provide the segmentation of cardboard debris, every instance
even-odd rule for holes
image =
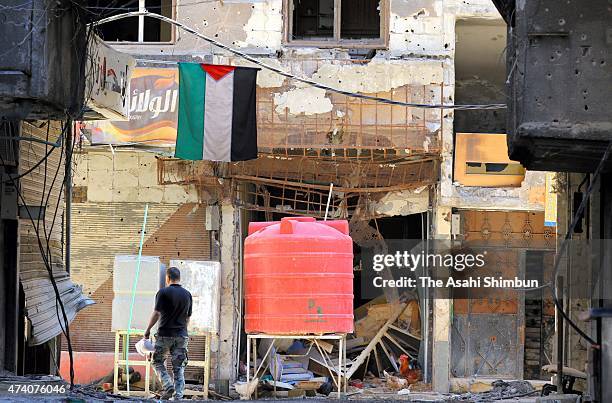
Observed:
[[[362,337],[357,337],[355,338],[346,340],[346,347],[347,351],[352,350],[352,349],[367,345],[367,344],[366,340]]]
[[[289,383],[279,381],[265,380],[264,379],[263,384],[273,389],[276,388],[276,389],[293,390],[294,386]]]
[[[369,341],[373,339],[378,331],[391,316],[396,305],[385,303],[368,305],[366,316],[360,319],[355,322],[355,335],[359,338]],[[401,322],[403,328],[416,336],[420,336],[420,319],[419,306],[417,300],[412,300],[407,303],[406,309],[398,319],[398,322]]]
[[[304,396],[305,394],[305,390],[299,389],[292,389],[294,390],[284,391],[276,391],[275,396],[281,398],[299,398]]]
[[[319,381],[315,381],[309,380],[311,381],[301,381],[297,383],[296,382],[295,388],[305,390],[316,390],[325,382]]]
[[[324,340],[317,340],[317,343],[321,349],[325,351],[329,354],[334,350],[334,344],[331,343]]]

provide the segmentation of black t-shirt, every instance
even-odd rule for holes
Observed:
[[[156,296],[155,310],[161,313],[157,335],[166,337],[183,336],[187,337],[187,321],[192,313],[192,297],[189,291],[177,284],[173,284],[159,290]]]

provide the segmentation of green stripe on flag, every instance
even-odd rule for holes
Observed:
[[[178,128],[175,155],[178,158],[189,160],[203,160],[204,111],[206,86],[206,74],[200,65],[196,63],[179,63],[179,95]]]

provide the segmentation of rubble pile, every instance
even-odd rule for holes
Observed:
[[[454,397],[449,401],[454,402],[468,402],[472,403],[489,402],[504,399],[508,399],[518,397],[523,397],[531,395],[538,391],[527,381],[509,381],[497,380],[492,383],[493,388],[489,391],[476,393],[465,393]]]
[[[256,374],[259,386],[256,391],[264,393],[271,392],[278,397],[289,397],[329,395],[333,390],[338,391],[338,377],[340,372],[349,383],[347,395],[380,393],[387,394],[410,393],[413,387],[415,391],[427,391],[430,387],[422,384],[422,370],[417,359],[421,341],[421,329],[419,306],[417,300],[409,300],[392,304],[381,297],[355,309],[355,333],[346,336],[346,361],[341,369],[339,365],[339,345],[336,339],[312,339],[296,337],[272,341],[264,338],[258,345],[257,354],[259,362],[264,361],[264,372]],[[252,385],[247,385],[245,376],[241,383],[234,385],[235,391],[243,390],[247,396]],[[249,368],[254,373],[255,367]]]

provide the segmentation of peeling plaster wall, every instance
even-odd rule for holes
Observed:
[[[393,192],[389,192],[376,202],[372,203],[372,208],[374,213],[389,216],[403,216],[427,212],[429,208],[429,187],[423,187],[418,189]]]
[[[442,85],[446,68],[452,68],[452,63],[445,63],[453,57],[456,1],[428,0],[389,0],[389,49],[379,50],[372,61],[359,65],[338,65],[334,61],[351,59],[348,51],[343,49],[322,49],[287,46],[283,42],[284,17],[282,0],[228,0],[194,4],[187,0],[177,0],[175,19],[216,40],[261,58],[266,63],[327,84],[348,90],[368,93],[385,92],[407,85]],[[217,63],[249,64],[177,28],[174,44],[116,44],[117,49],[148,59],[155,57],[189,60],[213,60]],[[329,113],[331,109],[330,95],[318,90],[306,89],[292,83],[294,87],[276,94],[274,108],[277,113],[284,113],[286,107],[290,115]],[[280,88],[287,81],[281,76],[263,69],[259,74],[258,85],[262,88]],[[301,61],[314,59],[324,61],[318,66],[296,67]],[[425,101],[438,103],[442,101],[439,96]]]
[[[455,13],[458,18],[473,18],[497,20],[500,19],[499,13],[491,0],[456,0],[456,9]]]
[[[219,343],[218,352],[218,363],[219,379],[235,380],[237,372],[237,364],[236,355],[239,333],[237,324],[239,320],[236,314],[241,298],[238,294],[238,276],[240,253],[240,248],[236,246],[241,244],[240,235],[239,214],[237,209],[232,206],[230,202],[224,202],[221,206],[220,252],[221,270],[220,324],[218,338]]]
[[[288,109],[290,114],[297,115],[303,113],[306,115],[311,115],[333,111],[333,106],[330,98],[326,97],[326,91],[315,87],[305,87],[303,88],[297,88],[288,92],[275,94],[274,101],[276,108],[276,112],[280,114],[284,113],[284,109]]]
[[[452,182],[452,160],[450,165],[445,165],[442,169],[443,176],[440,183],[441,202],[443,205],[466,209],[489,210],[508,210],[543,211],[544,207],[545,183],[545,172],[527,171],[521,187],[494,188],[472,187],[465,186]],[[447,162],[443,160],[443,165]]]

